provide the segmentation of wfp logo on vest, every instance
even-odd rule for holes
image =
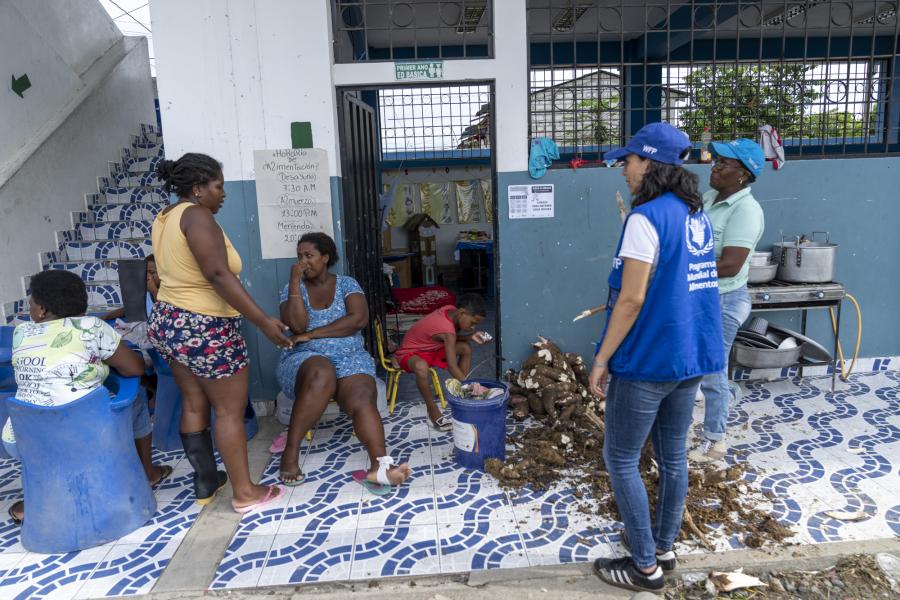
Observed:
[[[686,230],[685,234],[687,247],[690,253],[694,256],[701,256],[711,251],[714,246],[714,237],[712,225],[707,216],[703,211],[695,214],[689,214],[686,219],[685,224]]]

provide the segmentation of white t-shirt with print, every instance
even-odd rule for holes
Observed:
[[[95,317],[85,316],[52,320],[40,323],[26,322],[16,327],[13,337],[12,363],[17,386],[16,399],[24,402],[47,406],[63,405],[79,399],[101,386],[110,372],[104,361],[112,356],[118,347],[121,337],[110,325]],[[9,419],[3,428],[2,439],[11,443],[15,440]]]

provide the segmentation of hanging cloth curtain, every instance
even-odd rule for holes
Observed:
[[[460,224],[481,223],[481,213],[475,192],[476,184],[476,180],[470,181],[456,181],[456,196],[459,221]]]
[[[484,211],[485,219],[487,223],[493,223],[493,205],[491,180],[487,179],[481,179],[479,182],[481,190],[482,200]]]
[[[420,184],[420,191],[422,199],[422,212],[426,213],[437,223],[442,225],[454,223],[454,216],[450,203],[449,186],[449,182],[429,182]]]

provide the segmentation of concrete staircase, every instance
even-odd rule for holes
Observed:
[[[56,232],[56,249],[41,253],[39,257],[41,270],[62,269],[77,273],[87,283],[89,314],[104,312],[122,306],[122,301],[118,283],[117,260],[144,257],[152,253],[150,236],[153,218],[170,202],[156,175],[157,163],[165,157],[162,136],[155,126],[142,125],[140,135],[132,136],[131,148],[123,148],[120,161],[109,163],[109,176],[98,178],[98,192],[85,195],[85,211],[73,212],[71,216],[72,229]],[[28,296],[30,292],[30,274],[22,278],[24,298],[3,304],[0,322],[14,324],[28,319]]]

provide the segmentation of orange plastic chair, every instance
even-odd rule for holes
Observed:
[[[386,354],[383,339],[382,326],[380,320],[376,319],[374,323],[375,336],[379,361],[382,367],[388,373],[388,379],[386,387],[386,394],[388,402],[389,414],[394,411],[399,385],[399,380],[404,371],[393,365],[388,355]],[[437,372],[434,368],[429,368],[429,371],[435,392],[440,401],[442,408],[446,408],[446,403],[440,382]]]

